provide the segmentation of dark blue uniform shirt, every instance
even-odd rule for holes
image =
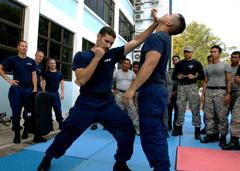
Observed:
[[[45,90],[51,92],[58,92],[59,86],[59,84],[63,78],[62,73],[59,71],[54,72],[48,71],[47,72],[46,71],[43,75],[44,80],[45,78],[46,84]]]
[[[43,66],[40,62],[40,64],[36,65],[36,69],[37,79],[37,85],[38,89],[41,89],[40,80],[41,82],[40,77],[41,76],[43,75]]]
[[[143,46],[141,51],[140,66],[144,63],[145,59],[145,56],[148,51],[156,51],[160,53],[161,55],[160,61],[158,63],[156,67],[150,77],[146,82],[146,83],[150,81],[163,82],[165,79],[165,74],[168,60],[170,56],[170,39],[169,35],[165,32],[156,32],[158,33],[154,33],[147,39],[146,40]]]
[[[28,86],[32,86],[32,72],[35,71],[36,71],[36,65],[34,60],[29,57],[23,58],[18,57],[20,56],[15,55],[6,59],[2,64],[5,70],[14,72],[13,73],[13,79],[19,81],[19,85]]]
[[[124,55],[124,46],[121,47],[113,48],[106,52],[103,57],[100,61],[90,80],[87,81],[85,85],[81,86],[80,92],[83,93],[107,93],[111,92],[112,85],[113,73],[114,67],[116,63],[125,58]],[[95,55],[93,51],[89,50],[79,52],[75,55],[72,68],[74,71],[79,68],[83,68],[87,67]]]

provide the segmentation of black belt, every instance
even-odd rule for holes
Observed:
[[[215,90],[219,89],[224,90],[226,90],[226,87],[220,86],[214,86],[212,87],[207,87],[207,89]]]
[[[191,83],[187,82],[185,83],[177,83],[180,85],[188,85],[193,84],[195,83]]]
[[[111,96],[113,94],[110,92],[81,92],[80,95],[86,97],[96,98],[99,99],[103,99]]]
[[[119,89],[118,89],[120,92],[125,93],[126,91]]]

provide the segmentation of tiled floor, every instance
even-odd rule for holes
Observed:
[[[116,148],[116,143],[112,136],[100,126],[97,130],[93,131],[89,129],[79,138],[74,143],[68,150],[64,156],[57,160],[53,160],[51,168],[51,171],[95,171],[111,171],[114,160],[114,155]],[[0,147],[0,161],[1,171],[18,171],[23,170],[25,171],[36,170],[38,164],[43,156],[46,149],[52,141],[51,139],[45,143],[34,144],[31,142],[32,138],[29,139],[18,145],[12,144],[12,131],[8,128],[0,130],[0,141],[2,145]],[[189,111],[186,115],[183,132],[183,136],[172,137],[171,134],[168,139],[170,160],[172,165],[171,170],[174,170],[176,155],[176,150],[177,146],[204,147],[214,149],[219,149],[218,144],[216,143],[202,144],[198,141],[194,139],[194,128],[191,124],[191,114]],[[128,164],[133,171],[151,171],[151,169],[141,147],[140,138],[136,136],[134,148],[134,154]],[[48,138],[49,138],[57,132],[53,132]]]

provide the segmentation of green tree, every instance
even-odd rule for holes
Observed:
[[[177,36],[173,37],[173,54],[175,55],[179,55],[183,60],[183,50],[184,46],[190,45],[194,48],[193,58],[198,60],[199,61],[205,66],[207,65],[207,57],[209,53],[211,46],[216,45],[220,45],[223,50],[222,54],[222,58],[227,59],[226,57],[230,56],[229,55],[228,51],[232,51],[236,49],[236,47],[228,47],[223,43],[219,37],[213,35],[210,28],[207,28],[206,25],[197,23],[195,20],[187,25],[186,30],[181,34]]]

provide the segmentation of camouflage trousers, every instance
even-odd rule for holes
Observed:
[[[227,135],[228,131],[228,117],[229,105],[224,104],[224,97],[226,94],[226,90],[216,89],[217,90],[207,89],[206,88],[204,105],[205,125],[206,133],[210,135],[214,134],[219,132],[221,135]],[[216,119],[213,119],[217,117],[218,121],[218,127],[216,128],[215,124]],[[218,129],[218,130],[215,129],[219,128]]]
[[[139,116],[138,111],[134,103],[133,99],[130,100],[128,105],[127,106],[123,104],[122,100],[123,96],[124,93],[119,91],[114,94],[116,103],[121,109],[126,111],[128,114],[128,115],[131,119],[135,128],[137,134],[141,133],[140,132],[139,123]]]
[[[236,99],[233,104],[233,107],[231,115],[231,129],[230,133],[231,131],[231,136],[240,137],[240,91],[238,91],[238,97],[237,95]]]
[[[185,113],[187,104],[188,101],[192,114],[192,125],[195,127],[200,127],[201,123],[200,114],[200,98],[198,92],[198,86],[195,84],[190,84],[188,85],[178,85],[177,90],[177,100],[178,112],[176,124],[178,126],[182,126],[184,122]]]

